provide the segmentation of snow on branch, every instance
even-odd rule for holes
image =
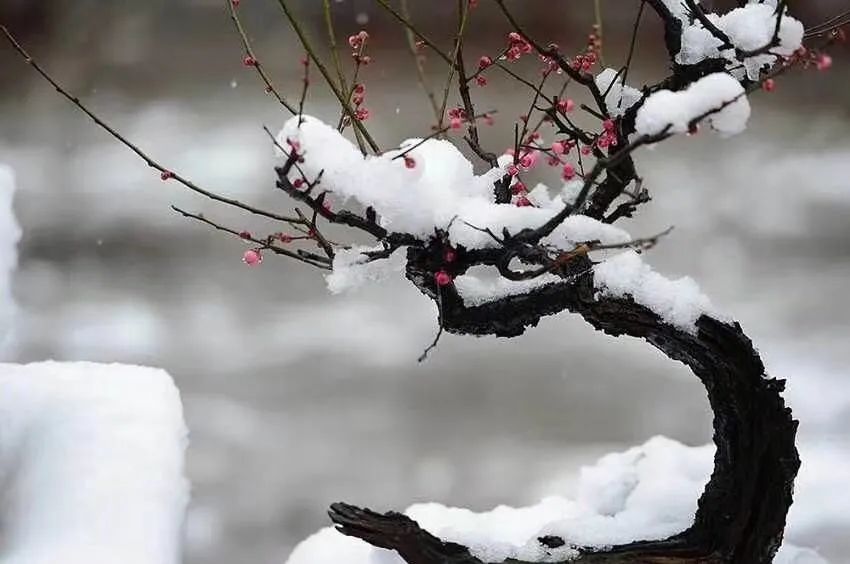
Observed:
[[[665,133],[682,133],[693,132],[700,121],[705,120],[714,130],[726,135],[734,135],[744,131],[751,113],[751,109],[744,88],[736,79],[725,73],[715,73],[700,79],[684,90],[677,92],[662,90],[653,94],[645,100],[637,114],[635,129],[639,135],[653,136]]]
[[[577,482],[575,499],[558,496],[549,497],[532,506],[517,508],[502,505],[481,513],[434,503],[420,503],[410,507],[403,513],[447,546],[455,545],[468,547],[469,556],[483,563],[524,562],[567,562],[582,558],[580,547],[602,550],[640,540],[660,540],[686,529],[694,523],[698,498],[713,469],[714,445],[691,447],[658,435],[640,446],[603,456],[594,464],[582,468]],[[406,560],[393,553],[346,536],[333,528],[326,528],[298,544],[285,564],[402,564]],[[813,551],[786,544],[778,552],[774,564],[827,564]]]
[[[724,58],[727,62],[727,70],[738,79],[759,80],[762,72],[795,53],[802,46],[804,27],[802,23],[788,15],[785,1],[770,0],[766,1],[751,0],[747,4],[722,15],[711,13],[705,15],[699,7],[693,12],[700,15],[689,18],[690,24],[683,29],[681,50],[676,57],[676,62],[685,65],[692,65],[707,59]]]
[[[187,438],[179,394],[169,375],[160,370],[132,366],[45,362],[27,365],[0,364],[0,496],[4,501],[0,513],[4,528],[4,544],[0,548],[0,561],[4,564],[177,564],[180,560],[180,540],[184,511],[188,498],[188,485],[183,476],[183,459]]]
[[[599,21],[583,45],[566,48],[534,38],[506,0],[494,0],[507,28],[505,45],[497,52],[480,54],[475,65],[464,59],[464,35],[475,22],[479,1],[459,0],[452,44],[448,50],[423,34],[405,9],[398,11],[387,0],[377,0],[380,7],[409,32],[410,48],[436,120],[430,133],[382,151],[366,124],[378,115],[367,108],[368,32],[362,31],[348,37],[355,68],[347,76],[334,32],[331,2],[322,3],[334,66],[325,64],[315,43],[288,0],[277,0],[283,16],[305,49],[298,104],[275,90],[238,15],[244,4],[228,1],[228,12],[242,41],[245,66],[258,73],[266,88],[293,115],[272,142],[281,158],[275,187],[296,203],[287,216],[211,192],[153,159],[56,82],[4,27],[0,28],[16,52],[61,94],[161,176],[234,211],[276,222],[274,231],[260,235],[175,207],[183,217],[241,239],[247,246],[242,261],[258,267],[266,251],[327,271],[330,290],[341,291],[391,275],[403,275],[436,305],[439,326],[432,350],[444,332],[517,337],[544,317],[566,311],[579,315],[600,332],[643,338],[673,360],[685,362],[705,385],[715,415],[716,467],[693,513],[698,471],[676,468],[671,476],[688,475],[669,502],[633,499],[657,478],[638,463],[619,465],[615,478],[592,491],[596,499],[546,506],[551,522],[528,520],[521,533],[493,518],[434,508],[433,534],[407,516],[335,504],[330,513],[342,533],[397,552],[409,564],[453,561],[474,564],[493,558],[565,559],[574,556],[591,562],[769,562],[780,545],[799,461],[794,442],[796,426],[780,395],[784,383],[766,378],[760,357],[738,324],[716,313],[691,279],[671,281],[653,272],[640,257],[670,231],[661,226],[655,235],[634,237],[612,223],[632,216],[652,198],[634,159],[635,152],[681,133],[695,133],[703,122],[725,136],[742,132],[751,114],[749,94],[776,89],[775,79],[794,69],[827,70],[833,62],[825,50],[844,38],[845,15],[805,31],[788,13],[785,0],[748,0],[726,14],[709,13],[697,0],[652,0],[630,3],[636,14],[628,56],[623,66],[599,70],[604,48]],[[471,86],[483,88],[499,76],[529,94],[522,118],[512,124],[508,149],[487,148],[482,125],[495,123],[494,111],[478,112]],[[629,74],[645,7],[662,19],[670,72],[655,84],[631,85]],[[329,122],[305,115],[311,68],[315,67],[340,104],[338,118]],[[348,562],[391,562],[396,557],[327,531],[316,538],[341,548]],[[443,95],[439,99],[422,78],[421,63],[426,51],[448,66]],[[336,548],[308,543],[293,555],[293,562],[343,562]],[[352,237],[324,234],[324,223],[347,228]],[[687,461],[691,453],[665,443],[658,456],[672,452]],[[531,189],[531,176],[541,170],[553,177]],[[516,61],[531,59],[538,67],[530,78]],[[457,134],[477,160],[470,161],[450,136]],[[610,513],[633,516],[618,524]],[[428,522],[428,509],[411,512]],[[495,533],[482,533],[485,524],[497,527]],[[362,246],[355,235],[373,240]]]

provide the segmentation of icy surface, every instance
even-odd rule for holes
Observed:
[[[14,302],[11,287],[11,275],[17,264],[17,254],[16,247],[21,235],[20,228],[15,217],[12,205],[15,189],[14,175],[10,168],[0,164],[0,357],[1,359],[4,347],[9,338],[14,310]]]
[[[656,135],[664,132],[673,133],[685,133],[689,131],[692,123],[704,118],[712,128],[725,135],[733,135],[741,132],[745,129],[751,113],[751,109],[743,87],[736,79],[725,73],[715,73],[702,78],[683,91],[677,92],[662,90],[651,95],[637,113],[636,124],[636,132],[640,135]]]
[[[167,372],[134,366],[46,362],[27,365],[0,364],[0,495],[5,501],[0,508],[0,520],[4,525],[4,541],[0,554],[1,564],[176,564],[179,560],[179,540],[184,511],[188,498],[188,487],[183,475],[183,458],[187,436],[179,393]]]

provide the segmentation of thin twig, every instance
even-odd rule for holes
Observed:
[[[288,5],[286,0],[277,0],[286,17],[302,44],[305,50],[316,65],[324,79],[351,120],[354,127],[359,129],[370,149],[376,153],[380,153],[380,149],[363,124],[361,120],[357,119],[355,113],[350,104],[350,100],[345,99],[345,95],[333,79],[328,70],[317,54],[299,21],[294,15]]]
[[[238,15],[235,3],[231,0],[224,0],[228,7],[231,19],[240,37],[246,56],[250,58],[251,64],[261,78],[265,85],[266,91],[274,96],[282,106],[288,110],[291,114],[296,115],[294,107],[280,94],[265,71],[262,63],[257,57],[250,41]]]
[[[455,66],[455,60],[440,49],[436,44],[423,34],[406,18],[392,7],[387,0],[376,0],[381,7],[408,29],[414,33],[421,41],[442,58],[445,62],[451,66]]]
[[[433,341],[423,352],[418,359],[419,363],[425,362],[430,352],[436,348],[444,331],[443,320],[442,291],[438,285],[437,289],[436,300],[438,308],[438,319],[439,329]]]
[[[432,132],[427,136],[419,140],[415,143],[406,148],[401,152],[393,157],[391,160],[397,160],[403,158],[411,152],[421,146],[428,141],[437,137],[449,131],[452,127],[450,124],[449,126],[445,126]],[[480,119],[482,119],[488,116],[497,114],[497,110],[492,110],[466,119],[471,122]]]
[[[264,250],[269,250],[277,254],[285,256],[324,270],[331,270],[330,261],[323,260],[319,261],[322,257],[314,255],[309,259],[297,253],[273,245],[268,241],[263,241],[248,235],[244,232],[237,231],[212,221],[200,214],[191,213],[172,205],[171,208],[184,217],[195,220],[210,226],[217,230],[231,234],[243,240],[250,241],[258,245]]]
[[[428,81],[423,62],[422,57],[419,52],[416,33],[410,27],[405,27],[405,33],[409,49],[414,62],[417,73],[418,82],[425,93],[435,117],[435,123],[439,123],[441,116],[435,93],[433,91]],[[411,17],[408,4],[408,0],[401,0],[400,3],[402,15],[407,21],[411,21]]]
[[[98,116],[76,97],[72,95],[61,85],[42,67],[29,54],[5,26],[0,25],[0,29],[15,49],[30,66],[60,94],[86,115],[99,127],[138,156],[148,166],[160,172],[164,180],[172,179],[192,191],[211,199],[243,210],[258,215],[279,221],[290,223],[301,223],[297,217],[284,216],[263,210],[244,203],[238,200],[222,196],[202,188],[186,178],[165,167],[155,160]]]

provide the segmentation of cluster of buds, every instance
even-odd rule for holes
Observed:
[[[289,146],[290,150],[288,157],[292,157],[296,159],[298,163],[304,163],[304,158],[301,152],[301,146],[299,141],[287,138],[285,142]]]
[[[567,139],[553,142],[550,150],[551,154],[547,165],[554,167],[556,166],[561,167],[561,176],[563,180],[568,181],[575,179],[577,175],[577,171],[574,165],[562,158],[570,154],[576,146],[575,142]]]
[[[449,110],[448,114],[449,118],[449,122],[451,129],[460,129],[463,123],[469,119],[467,112],[464,108],[457,107]]]
[[[596,53],[590,52],[588,53],[580,54],[575,57],[571,63],[571,67],[576,71],[589,72],[593,66],[598,61],[598,57]]]
[[[506,59],[510,61],[517,61],[524,55],[530,54],[533,50],[532,45],[524,38],[520,34],[515,32],[508,33],[508,48],[505,54]]]
[[[540,59],[543,64],[542,72],[545,76],[552,73],[560,74],[563,72],[559,64],[556,56],[560,49],[559,45],[555,43],[550,43],[547,48],[550,55],[542,53],[540,55]]]
[[[566,114],[571,112],[575,109],[576,105],[573,99],[565,98],[567,99],[560,99],[556,100],[555,106],[558,112],[562,114]]]
[[[606,149],[616,147],[619,142],[616,123],[610,119],[606,119],[603,123],[603,132],[596,138],[596,145],[601,149]]]
[[[790,56],[784,59],[784,66],[800,65],[805,69],[813,68],[819,71],[825,71],[831,69],[833,65],[833,60],[831,56],[826,53],[808,49],[805,47],[800,47]],[[843,30],[840,29],[837,31],[843,34]]]
[[[348,42],[353,51],[352,52],[352,57],[358,64],[367,65],[371,62],[371,57],[364,55],[365,48],[369,38],[369,34],[365,31],[361,31],[348,37]]]
[[[354,113],[355,118],[360,121],[364,121],[368,119],[370,115],[369,110],[364,107],[365,95],[366,91],[365,87],[362,83],[358,83],[353,86],[351,100],[355,108]]]
[[[487,85],[488,81],[486,77],[481,74],[495,63],[492,58],[488,56],[482,56],[479,60],[478,67],[478,71],[475,75],[475,81],[478,86],[483,87]]]
[[[576,71],[589,72],[594,65],[599,61],[599,56],[602,46],[602,42],[599,31],[599,27],[595,24],[592,32],[588,36],[588,41],[584,52],[576,56],[571,63],[571,67]]]
[[[507,149],[505,154],[514,156],[514,162],[506,167],[506,171],[509,176],[516,177],[522,172],[530,170],[538,163],[540,153],[538,149],[530,148],[523,151],[517,155],[513,149]]]
[[[528,190],[526,185],[518,179],[515,179],[510,188],[513,197],[512,202],[516,207],[529,207],[533,205],[528,196]]]
[[[435,282],[438,287],[446,287],[453,283],[454,278],[450,272],[444,267],[434,273]],[[443,261],[447,266],[457,262],[457,251],[450,246],[446,246],[443,251]]]
[[[518,207],[527,207],[534,206],[528,197],[528,190],[526,184],[519,179],[517,175],[520,173],[520,167],[516,165],[510,165],[508,168],[508,172],[513,178],[510,186],[510,190],[513,197],[511,202]],[[530,157],[530,153],[526,153],[525,158]],[[534,162],[527,162],[526,164],[534,165]],[[535,157],[531,157],[536,161],[536,155]]]

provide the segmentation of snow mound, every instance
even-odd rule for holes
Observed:
[[[0,519],[4,524],[4,543],[0,550],[0,564],[176,564],[179,560],[180,533],[189,489],[183,474],[183,459],[187,438],[179,393],[169,375],[161,370],[133,366],[46,362],[26,365],[0,364],[0,496],[6,501],[0,508]]]

